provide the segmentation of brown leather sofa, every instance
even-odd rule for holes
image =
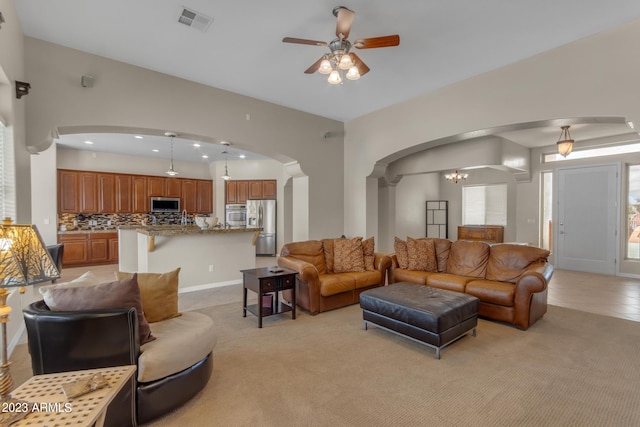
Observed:
[[[397,253],[391,256],[391,267],[389,271],[389,283],[410,282],[472,295],[480,299],[479,315],[485,318],[509,323],[525,330],[543,316],[547,310],[547,287],[553,272],[553,266],[547,262],[549,251],[535,247],[515,244],[489,244],[485,242],[459,240],[454,242],[444,239],[434,239],[436,265],[435,271],[422,271],[400,268]]]
[[[386,281],[387,271],[391,264],[391,259],[387,254],[374,253],[373,270],[334,273],[334,256],[333,245],[334,239],[323,239],[289,243],[283,246],[278,261],[278,265],[298,272],[296,287],[296,297],[297,305],[315,315],[321,312],[358,303],[360,293],[366,290],[385,285]],[[285,299],[289,298],[285,291]]]

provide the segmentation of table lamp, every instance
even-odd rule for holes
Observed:
[[[19,225],[1,224],[0,229],[0,320],[2,335],[2,352],[0,366],[0,400],[7,400],[13,384],[9,369],[10,363],[7,356],[7,335],[6,326],[12,308],[5,303],[9,294],[8,287],[20,287],[20,294],[25,292],[25,286],[49,281],[59,278],[60,274],[53,260],[44,245],[41,237],[35,225]]]

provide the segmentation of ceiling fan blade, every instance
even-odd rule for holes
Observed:
[[[369,72],[370,70],[368,66],[353,52],[350,53],[350,54],[357,68],[360,75],[361,76],[362,76]]]
[[[324,56],[323,56],[319,59],[306,70],[305,71],[304,73],[308,74],[312,74],[318,70],[322,61],[324,58]]]
[[[288,37],[284,37],[282,41],[286,43],[304,44],[309,45],[324,46],[328,46],[328,43],[323,41],[319,41],[304,39]]]
[[[400,42],[400,38],[399,35],[391,35],[389,36],[377,37],[364,39],[360,39],[356,40],[353,44],[356,48],[361,49],[376,48],[398,46]]]
[[[337,17],[336,36],[344,40],[348,38],[351,27],[354,19],[355,13],[345,7],[339,6],[334,9],[333,14]]]

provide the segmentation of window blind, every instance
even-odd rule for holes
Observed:
[[[0,119],[0,212],[1,218],[7,218],[16,219],[16,201],[15,180],[14,151],[12,141],[9,130]]]
[[[507,220],[507,184],[494,184],[492,185],[468,186],[463,186],[462,221],[463,225],[501,225],[506,226]]]

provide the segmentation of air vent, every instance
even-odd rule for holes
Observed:
[[[198,30],[204,32],[206,32],[210,25],[213,19],[199,12],[186,8],[182,8],[180,15],[178,18],[178,22],[187,26]]]

